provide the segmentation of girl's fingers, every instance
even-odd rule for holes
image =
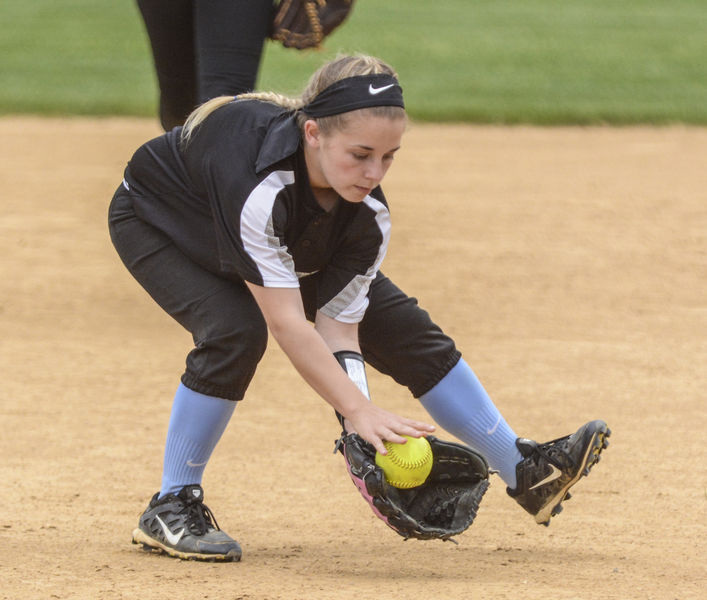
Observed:
[[[382,439],[377,437],[373,442],[372,442],[377,452],[382,455],[386,455],[387,453],[387,449],[386,449]]]
[[[411,421],[406,423],[411,427],[419,431],[424,432],[431,432],[436,430],[435,426],[427,423],[416,421]]]
[[[413,421],[407,423],[399,428],[396,429],[397,432],[412,437],[418,438],[435,431],[435,426],[420,422]]]
[[[435,431],[435,427],[430,424],[414,420],[396,416],[389,413],[386,416],[386,411],[379,411],[379,415],[372,421],[365,423],[365,419],[361,423],[362,426],[358,434],[367,434],[362,436],[373,445],[377,452],[383,455],[388,454],[383,441],[399,444],[404,444],[406,440],[405,436],[418,438]],[[370,404],[367,408],[374,408]],[[374,421],[380,419],[376,425]]]
[[[384,444],[384,441],[400,444],[404,444],[407,440],[399,434],[392,430],[389,429],[380,433],[372,443],[378,452],[382,455],[386,455],[388,452]]]
[[[389,442],[398,444],[402,444],[406,443],[406,439],[399,434],[392,431],[390,433],[386,435],[384,439]]]

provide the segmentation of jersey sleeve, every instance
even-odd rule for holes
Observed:
[[[284,210],[284,203],[278,201],[278,195],[287,193],[285,188],[294,182],[293,171],[273,171],[253,186],[244,201],[236,202],[237,194],[233,191],[230,202],[220,200],[219,191],[214,192],[213,213],[221,266],[224,271],[237,273],[240,277],[252,283],[266,287],[297,288],[299,284],[292,257],[284,240],[284,232],[279,230],[286,217],[278,217],[275,212]]]
[[[266,287],[282,287],[293,288],[300,287],[293,260],[284,241],[284,232],[279,232],[276,227],[275,208],[278,195],[283,192],[286,186],[294,183],[294,173],[290,171],[274,171],[267,176],[249,195],[240,214],[239,231],[243,249],[250,260],[258,271],[258,283]]]
[[[362,320],[369,303],[368,294],[369,288],[383,261],[390,241],[391,223],[389,211],[385,204],[371,196],[367,196],[348,235],[322,274],[319,285],[318,298],[319,310],[327,316],[344,323],[357,323]]]

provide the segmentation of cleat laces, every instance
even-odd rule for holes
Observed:
[[[188,529],[194,536],[203,536],[211,529],[221,530],[220,529],[212,512],[200,499],[189,499],[184,503],[184,507],[179,513],[185,515],[185,522]]]
[[[537,466],[538,460],[542,459],[554,465],[561,470],[565,472],[567,468],[575,467],[575,463],[566,448],[566,444],[570,436],[566,436],[541,444],[535,444],[533,448],[533,455],[532,459]]]

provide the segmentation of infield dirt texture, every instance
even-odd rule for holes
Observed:
[[[306,387],[272,340],[246,400],[238,407],[205,475],[206,500],[223,528],[244,545],[243,562],[223,565],[180,561],[143,552],[129,542],[139,514],[158,485],[169,409],[191,338],[153,303],[126,271],[108,241],[106,209],[133,149],[160,131],[154,119],[45,119],[0,117],[0,266],[0,481],[3,489],[0,516],[0,598],[307,600],[437,598],[441,600],[498,599],[693,599],[705,597],[707,534],[706,376],[707,354],[707,129],[694,128],[551,128],[412,125],[385,185],[393,216],[393,240],[383,270],[419,301],[453,337],[511,426],[521,435],[547,440],[570,433],[587,420],[605,418],[613,431],[610,447],[549,528],[540,527],[506,495],[501,479],[494,477],[474,525],[454,543],[404,541],[374,517],[346,475],[341,456],[331,453],[339,429],[330,409]],[[373,400],[387,408],[419,419],[427,416],[407,391],[369,369]]]

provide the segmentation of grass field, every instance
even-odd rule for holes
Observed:
[[[556,124],[573,123],[658,123],[679,122],[707,125],[707,4],[702,0],[636,0],[587,2],[578,0],[443,0],[358,0],[350,19],[328,39],[322,51],[298,52],[267,43],[258,88],[297,93],[314,67],[340,51],[362,51],[380,56],[398,68],[411,115],[418,120]],[[0,5],[0,113],[154,115],[156,91],[148,45],[134,0],[4,0]]]

